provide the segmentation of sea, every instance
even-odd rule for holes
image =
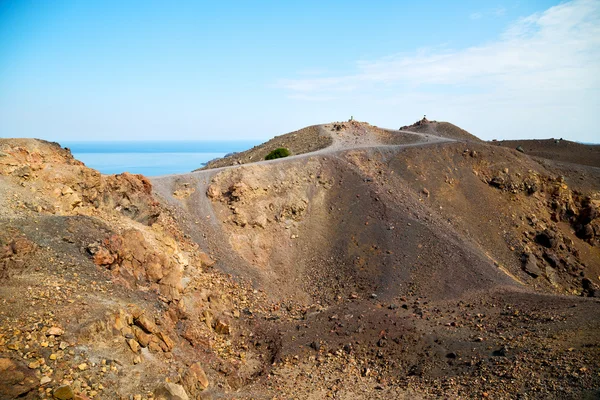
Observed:
[[[69,148],[75,158],[83,162],[89,167],[97,170],[104,174],[117,174],[126,172],[148,176],[157,176],[190,172],[201,167],[211,160],[222,157],[230,153],[243,151],[258,145],[260,141],[243,140],[245,141],[92,141],[79,141],[61,142],[62,146]]]

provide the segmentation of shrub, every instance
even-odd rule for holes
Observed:
[[[288,149],[284,148],[277,148],[269,153],[265,158],[265,160],[271,160],[286,157],[290,155],[290,151]]]

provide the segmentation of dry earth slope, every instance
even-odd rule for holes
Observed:
[[[600,394],[600,318],[598,281],[600,273],[600,170],[590,166],[560,163],[480,141],[456,126],[423,120],[398,132],[355,121],[314,126],[282,137],[295,156],[267,162],[259,160],[281,142],[271,142],[201,172],[150,179],[128,174],[105,176],[84,166],[57,144],[34,140],[0,139],[0,398],[237,399],[508,398],[597,398]]]
[[[216,257],[220,269],[251,280],[273,301],[271,330],[279,337],[277,360],[265,383],[258,381],[248,387],[268,395],[281,391],[302,398],[367,398],[397,396],[521,397],[564,398],[596,397],[598,359],[598,281],[600,273],[599,227],[600,171],[594,167],[561,164],[532,158],[515,150],[487,144],[452,124],[423,121],[397,132],[354,121],[319,126],[332,137],[332,145],[319,151],[279,160],[154,179],[155,192],[174,209],[191,238]]]

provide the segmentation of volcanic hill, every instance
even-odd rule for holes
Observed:
[[[127,174],[106,176],[86,167],[57,144],[34,140],[0,139],[0,294],[0,398],[202,398],[268,399],[479,398],[597,398],[600,394],[600,170],[592,148],[586,162],[577,164],[571,146],[535,153],[524,144],[485,142],[450,123],[423,120],[393,131],[354,121],[317,125],[278,137],[253,149],[214,161],[193,173],[151,178]],[[264,162],[265,155],[279,146],[290,149],[292,156]]]

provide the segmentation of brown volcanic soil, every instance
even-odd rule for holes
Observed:
[[[240,398],[278,397],[283,398],[429,398],[433,396],[468,398],[525,398],[533,393],[539,398],[577,398],[598,396],[599,377],[591,371],[599,369],[599,301],[583,297],[598,294],[600,255],[597,237],[600,173],[594,168],[540,162],[524,154],[478,141],[425,142],[433,138],[413,135],[410,144],[384,147],[378,129],[359,122],[338,131],[334,124],[324,126],[334,134],[333,150],[253,165],[154,179],[155,191],[179,213],[191,238],[221,261],[217,265],[228,272],[250,279],[265,291],[271,305],[261,312],[256,326],[275,351],[270,372],[238,393]],[[188,196],[170,196],[182,188],[193,188]]]
[[[548,159],[560,162],[565,162],[591,166],[600,168],[600,145],[590,145],[578,143],[560,139],[547,139],[543,140],[506,140],[490,142],[495,145],[515,149],[520,146],[529,155]]]
[[[600,171],[594,167],[554,162],[453,134],[442,124],[444,136],[430,125],[426,133],[396,132],[353,121],[319,126],[318,130],[332,139],[328,149],[282,159],[147,180],[137,175],[104,176],[85,167],[57,145],[35,140],[0,140],[0,296],[0,398],[49,398],[62,384],[90,398],[156,398],[168,380],[193,398],[277,399],[470,398],[596,398],[600,396],[600,301]]]

